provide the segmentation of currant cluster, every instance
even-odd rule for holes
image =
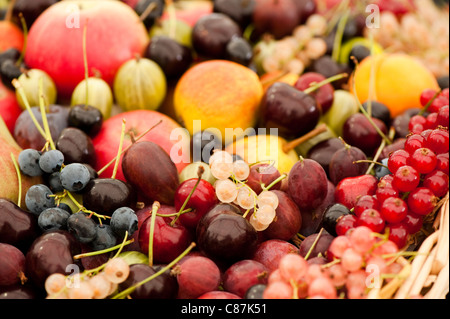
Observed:
[[[88,244],[95,251],[106,249],[115,246],[118,239],[123,238],[126,232],[131,236],[137,229],[138,221],[134,210],[128,207],[120,207],[114,210],[111,216],[100,215],[93,211],[86,209],[79,201],[81,193],[95,175],[87,164],[77,163],[64,164],[65,158],[64,154],[56,149],[45,150],[41,152],[34,149],[25,149],[19,154],[18,161],[19,168],[22,173],[29,176],[45,176],[46,183],[33,185],[28,190],[25,197],[25,204],[29,212],[37,216],[38,224],[42,232],[46,232],[58,230],[69,230],[81,244]],[[97,217],[99,222],[94,221],[93,216]]]
[[[116,292],[119,284],[126,280],[130,272],[129,264],[122,257],[115,257],[110,259],[104,264],[97,268],[79,273],[66,276],[60,273],[53,273],[45,280],[45,289],[47,293],[47,299],[104,299]]]
[[[410,134],[407,136],[404,147],[391,153],[386,162],[387,167],[385,176],[381,176],[374,194],[360,197],[353,208],[353,214],[346,214],[336,223],[336,234],[345,235],[348,230],[358,226],[365,226],[378,233],[385,233],[389,227],[389,238],[401,249],[407,244],[409,235],[413,235],[421,230],[425,218],[433,212],[440,199],[446,195],[449,189],[449,147],[448,114],[449,94],[448,89],[439,93],[432,90],[427,90],[422,93],[421,102],[425,109],[429,112],[427,116],[419,114],[412,117],[409,123]]]
[[[355,299],[367,298],[371,288],[376,288],[385,281],[389,281],[401,271],[402,266],[394,261],[399,252],[396,244],[384,236],[380,236],[367,227],[360,226],[345,234],[333,239],[326,253],[328,263],[322,264],[312,262],[297,254],[287,254],[280,259],[278,268],[271,273],[268,279],[268,284],[263,294],[263,299],[334,299],[338,298]]]
[[[243,160],[239,159],[234,161],[232,155],[225,151],[215,151],[209,160],[209,163],[212,175],[217,179],[214,185],[217,198],[223,203],[234,203],[246,211],[245,217],[251,210],[252,213],[249,219],[251,225],[258,231],[262,231],[268,228],[276,216],[276,210],[279,204],[278,198],[276,194],[265,187],[262,191],[258,193],[246,183],[250,175],[251,169],[250,165]]]

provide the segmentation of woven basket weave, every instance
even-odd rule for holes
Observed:
[[[436,299],[445,299],[449,291],[449,194],[447,194],[440,203],[436,212],[434,221],[432,226],[433,232],[427,236],[418,249],[417,254],[411,262],[403,257],[399,257],[396,262],[402,265],[402,270],[395,278],[385,285],[378,289],[375,288],[370,291],[369,298],[374,299],[408,299],[413,298]]]

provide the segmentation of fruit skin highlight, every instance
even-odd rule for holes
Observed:
[[[361,103],[365,102],[369,99],[371,81],[370,81],[372,65],[375,64],[373,69],[375,73],[374,84],[373,100],[385,104],[390,110],[393,118],[409,109],[416,108],[421,108],[420,97],[421,93],[426,89],[440,90],[437,80],[429,70],[419,62],[407,54],[380,54],[373,57],[369,57],[363,60],[350,80],[350,91],[353,93],[356,89],[356,94]]]
[[[233,137],[229,136],[225,139],[225,128],[246,130],[253,127],[256,123],[260,101],[263,95],[263,87],[256,73],[248,68],[233,62],[222,60],[211,60],[195,65],[182,76],[175,89],[174,96],[174,105],[177,118],[188,130],[193,136],[197,131],[209,128],[217,128],[221,133],[226,143],[231,142]],[[194,127],[194,120],[201,120],[201,127]],[[236,138],[243,136],[237,133]]]

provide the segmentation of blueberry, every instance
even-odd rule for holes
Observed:
[[[388,158],[386,158],[381,161],[381,164],[385,165],[384,166],[378,165],[375,168],[375,177],[377,177],[379,179],[386,175],[392,174],[391,173],[388,168],[384,167],[388,165]]]
[[[55,172],[46,177],[47,184],[51,190],[55,193],[62,192],[64,191],[64,187],[62,185],[60,178],[60,172]]]
[[[118,236],[123,237],[125,236],[125,232],[128,231],[128,236],[131,236],[138,228],[138,219],[136,214],[134,210],[130,208],[126,207],[117,208],[113,213],[111,217],[110,224],[113,230]]]
[[[39,165],[43,171],[47,173],[59,172],[64,162],[64,156],[62,152],[58,150],[50,150],[48,151],[43,153],[40,158],[39,161]]]
[[[68,205],[64,203],[59,203],[59,205],[57,207],[66,211],[70,213],[71,215],[73,212],[69,205]]]
[[[77,192],[82,190],[87,184],[90,180],[91,177],[88,169],[85,165],[77,163],[67,164],[61,171],[60,176],[61,183],[64,188],[65,189],[71,192]]]
[[[45,184],[37,184],[30,187],[27,192],[25,198],[25,203],[28,210],[35,215],[39,215],[43,211],[48,208],[55,207],[54,197],[49,196],[54,194],[52,192]]]
[[[22,151],[21,151],[18,157],[18,164],[20,169],[24,174],[32,177],[36,176],[40,176],[44,173],[43,172],[39,165],[39,161],[41,156],[40,152],[34,149],[26,149]]]
[[[97,233],[96,237],[90,244],[93,250],[95,251],[107,249],[112,247],[116,245],[117,241],[117,240],[116,236],[111,227],[112,226],[106,225],[101,225],[97,224],[96,227],[96,233]]]
[[[80,212],[73,214],[68,218],[67,223],[68,230],[71,232],[80,243],[89,243],[93,241],[97,236],[96,223],[83,212]]]
[[[55,207],[49,208],[45,210],[39,215],[38,220],[38,224],[40,228],[44,231],[59,230],[63,230],[67,228],[67,221],[70,216],[70,213],[63,209]]]

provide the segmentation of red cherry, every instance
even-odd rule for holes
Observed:
[[[399,249],[401,249],[407,245],[409,234],[405,225],[400,223],[398,224],[393,224],[388,226],[389,230],[389,240],[395,243]]]
[[[362,176],[352,177],[346,178],[340,181],[335,190],[335,196],[336,202],[341,204],[345,206],[350,209],[352,209],[360,197],[366,195],[374,195],[376,191],[378,182],[376,178],[372,175],[360,175]]]
[[[380,204],[376,197],[369,195],[364,195],[359,198],[354,207],[354,209],[353,213],[359,218],[364,211],[368,209],[373,209],[378,210],[380,206]]]
[[[408,206],[405,201],[400,198],[390,197],[383,202],[381,206],[380,213],[383,219],[387,222],[392,224],[401,222],[406,216],[408,212]]]
[[[191,228],[195,228],[199,220],[214,206],[218,203],[215,193],[215,189],[208,181],[201,179],[194,191],[191,197],[184,208],[185,209],[194,209],[190,212],[181,214],[178,220],[185,226]],[[174,200],[174,205],[176,210],[179,211],[182,207],[198,180],[197,178],[193,178],[187,180],[180,184],[175,193]]]
[[[409,160],[409,164],[416,169],[419,173],[423,174],[427,174],[435,170],[437,162],[436,154],[431,150],[427,148],[420,148],[415,151],[411,156]]]
[[[372,230],[374,232],[379,233],[383,233],[383,232],[385,225],[385,221],[382,217],[379,211],[375,209],[366,209],[360,216],[357,221],[356,225],[357,227],[361,226],[365,226]]]
[[[392,182],[393,187],[401,192],[409,192],[415,189],[419,185],[420,181],[420,175],[418,171],[411,166],[407,165],[400,167],[394,175],[394,178]]]
[[[357,220],[356,216],[352,215],[344,215],[344,216],[340,218],[336,225],[336,233],[338,236],[342,236],[346,235],[348,231],[355,228]]]
[[[410,193],[407,200],[409,209],[414,213],[421,215],[427,215],[431,213],[436,206],[439,199],[431,190],[425,187],[419,187]]]
[[[448,192],[449,188],[449,176],[443,172],[439,170],[436,170],[431,173],[427,174],[424,179],[422,185],[427,188],[431,190],[437,197],[442,197]]]
[[[410,155],[406,150],[402,149],[403,150],[398,150],[392,153],[389,158],[388,161],[388,165],[387,165],[391,173],[395,173],[399,167],[403,166],[408,164],[408,161],[410,157]]]

